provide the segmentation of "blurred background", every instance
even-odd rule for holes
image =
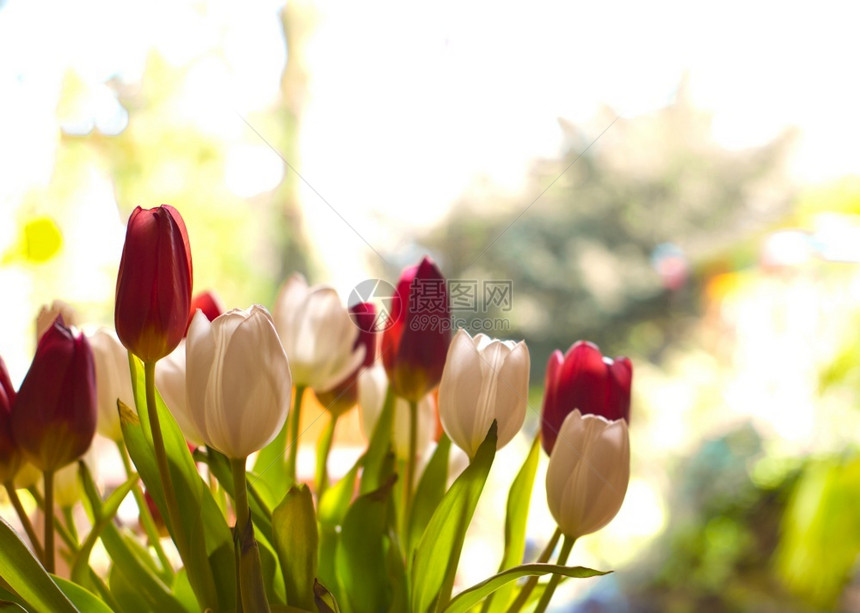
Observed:
[[[607,355],[629,355],[635,366],[632,424],[633,475],[624,508],[608,528],[576,545],[572,562],[617,570],[612,576],[569,584],[559,611],[860,611],[860,412],[860,178],[860,91],[855,80],[857,13],[845,3],[819,2],[815,8],[733,1],[699,5],[677,1],[519,4],[439,2],[420,7],[373,0],[361,3],[268,0],[139,2],[4,0],[0,5],[0,348],[17,386],[33,357],[37,308],[58,298],[73,304],[84,322],[111,325],[115,279],[127,217],[135,206],[175,205],[186,219],[194,255],[195,290],[214,289],[228,307],[272,303],[280,283],[294,270],[335,286],[343,296],[366,277],[396,281],[401,268],[431,253],[449,279],[511,282],[510,309],[490,305],[458,314],[472,331],[527,340],[532,354],[534,391],[526,430],[537,428],[546,358],[581,337],[597,342]],[[497,481],[464,559],[463,583],[473,583],[494,572],[502,542],[496,509],[529,443],[524,435],[502,454],[493,472]],[[553,531],[538,480],[531,521],[536,550]]]

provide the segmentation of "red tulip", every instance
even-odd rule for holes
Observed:
[[[349,308],[351,318],[360,331],[353,346],[353,352],[360,346],[364,347],[364,360],[352,373],[329,390],[314,390],[318,400],[325,408],[335,414],[341,414],[349,410],[358,403],[358,375],[364,369],[372,366],[375,361],[377,352],[377,332],[373,325],[376,319],[376,311],[374,305],[370,303],[359,303]]]
[[[116,291],[115,323],[118,336],[126,348],[146,362],[154,362],[173,351],[184,335],[190,309],[192,288],[192,260],[186,228],[179,212],[168,204],[147,210],[137,207],[130,216],[118,275]]]
[[[39,341],[34,359],[12,406],[11,424],[14,437],[27,459],[42,471],[54,471],[76,460],[87,451],[95,434],[97,421],[97,399],[93,355],[86,337],[80,333],[76,335],[64,325],[60,316]]]
[[[419,265],[405,269],[402,274],[392,301],[391,314],[393,324],[384,331],[382,344],[383,362],[394,390],[401,397],[416,402],[439,384],[445,363],[450,339],[450,305],[444,278],[435,264],[429,257],[425,257]]]
[[[20,450],[13,437],[11,423],[11,408],[16,398],[16,394],[7,371],[4,361],[0,357],[0,483],[6,483],[14,477],[20,467],[22,459]]]
[[[187,330],[197,310],[202,310],[207,319],[211,322],[220,315],[224,313],[224,308],[219,298],[211,291],[208,290],[197,294],[192,298],[186,328],[186,336]]]
[[[627,357],[619,357],[614,360],[603,357],[598,347],[590,342],[577,341],[564,356],[558,349],[551,355],[547,366],[542,418],[542,446],[548,454],[552,451],[557,435],[566,416],[578,408],[582,414],[598,414],[610,421],[621,419],[629,421],[632,374],[632,364]]]

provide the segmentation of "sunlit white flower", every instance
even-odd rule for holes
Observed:
[[[186,377],[189,415],[206,444],[220,451],[230,458],[241,459],[260,449],[273,439],[285,422],[291,395],[291,382],[289,365],[268,311],[258,304],[246,310],[233,309],[209,322],[201,310],[192,319],[186,342]]]
[[[364,346],[354,347],[359,331],[334,289],[326,286],[308,286],[303,276],[297,273],[289,278],[281,289],[273,311],[273,319],[284,348],[289,358],[294,383],[298,386],[307,386],[319,391],[327,391],[343,380],[360,365],[364,357]]]
[[[129,368],[128,352],[115,335],[109,330],[102,328],[88,336],[93,355],[96,379],[96,387],[98,410],[98,418],[97,429],[100,434],[115,441],[122,441],[122,433],[117,406],[117,399],[134,409],[134,397]]]
[[[588,414],[583,416],[578,409],[566,416],[550,456],[546,479],[547,502],[551,512],[562,531],[567,537],[576,538],[597,531],[613,519],[621,507],[628,487],[630,467],[630,455],[627,422],[623,419],[609,421],[600,416]]]
[[[523,424],[527,407],[530,360],[528,349],[524,342],[502,341],[479,334],[473,338],[461,328],[452,340],[448,353],[439,389],[439,412],[443,427],[454,443],[473,457],[495,419],[498,429],[497,448],[501,448],[513,439]]]

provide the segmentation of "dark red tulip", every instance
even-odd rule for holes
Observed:
[[[419,265],[405,269],[402,274],[391,307],[392,325],[384,331],[382,343],[383,362],[395,393],[408,400],[416,402],[439,383],[444,366],[450,341],[450,307],[445,280],[438,268],[429,257],[425,257]]]
[[[13,437],[11,422],[11,409],[16,397],[15,391],[11,383],[4,361],[0,357],[0,483],[7,483],[14,477],[20,467],[22,459],[20,450]]]
[[[197,310],[202,310],[207,319],[211,322],[225,311],[219,298],[211,291],[208,290],[197,294],[192,298],[186,328],[186,332]]]
[[[76,460],[87,451],[95,434],[97,421],[97,400],[93,356],[89,343],[83,334],[75,334],[63,324],[60,316],[39,341],[33,361],[12,406],[12,431],[14,438],[26,458],[42,471],[54,471]]]
[[[595,414],[610,420],[624,419],[629,422],[632,375],[632,364],[627,357],[619,357],[614,360],[603,357],[598,347],[591,342],[577,341],[564,356],[558,349],[551,355],[547,366],[542,418],[542,446],[549,455],[553,447],[562,423],[567,415],[577,409],[583,414]]]
[[[365,349],[364,360],[349,376],[329,390],[323,391],[314,390],[318,400],[327,410],[339,415],[349,410],[358,403],[358,387],[357,378],[362,369],[369,367],[374,363],[377,353],[377,341],[378,335],[375,328],[376,312],[374,305],[370,303],[359,303],[349,308],[351,318],[360,331],[353,346],[353,351],[362,345]]]
[[[126,348],[146,362],[154,362],[172,352],[182,339],[185,332],[191,303],[192,285],[192,263],[188,237],[184,222],[176,209],[167,204],[147,210],[137,207],[129,218],[116,287],[115,323],[118,336]]]

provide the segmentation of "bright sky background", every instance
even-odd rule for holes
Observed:
[[[814,8],[773,2],[705,4],[666,0],[644,4],[626,1],[510,3],[441,1],[421,6],[375,1],[317,3],[315,25],[306,51],[310,75],[297,168],[328,205],[306,185],[301,191],[305,220],[329,280],[345,295],[375,257],[367,247],[415,259],[412,233],[440,219],[477,178],[519,194],[525,207],[536,196],[524,190],[526,173],[533,158],[561,153],[560,117],[584,126],[596,137],[607,125],[596,113],[606,103],[627,122],[668,103],[686,74],[693,101],[714,113],[714,136],[727,147],[742,147],[764,143],[790,126],[802,128],[790,166],[798,182],[821,182],[860,168],[860,88],[856,79],[855,6],[840,2],[818,2]],[[106,131],[122,129],[126,117],[104,81],[117,73],[130,82],[140,77],[147,54],[153,46],[170,62],[180,66],[211,51],[215,57],[195,64],[180,112],[191,122],[232,142],[227,155],[228,186],[239,195],[249,196],[272,187],[284,173],[283,163],[249,132],[238,117],[268,107],[277,96],[285,51],[278,17],[282,0],[227,2],[81,0],[74,2],[5,0],[0,17],[0,252],[12,241],[14,212],[23,194],[49,180],[58,133],[55,113],[62,77],[70,67],[96,87],[90,119]],[[85,238],[93,229],[80,223],[81,236],[67,236],[67,244],[78,244],[77,256],[108,260],[119,257],[115,240],[109,249]],[[99,210],[112,207],[109,186],[91,178]],[[112,217],[103,222],[119,235],[122,221]]]

